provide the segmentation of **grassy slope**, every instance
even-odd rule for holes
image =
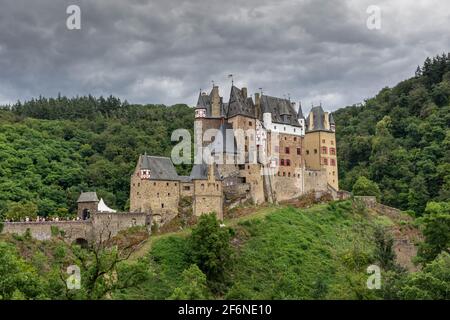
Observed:
[[[374,225],[380,224],[380,219],[374,219],[354,213],[350,202],[340,202],[333,205],[318,205],[308,209],[298,209],[286,206],[265,208],[252,215],[226,222],[236,230],[236,236],[233,240],[236,255],[233,267],[229,272],[232,279],[230,289],[224,298],[233,299],[311,299],[320,298],[333,299],[374,298],[374,293],[365,289],[367,277],[365,268],[373,262],[373,243],[371,239]],[[154,237],[144,248],[151,247],[150,256],[153,261],[155,276],[141,287],[133,289],[116,297],[125,298],[166,299],[179,282],[181,273],[188,265],[186,254],[186,236],[190,230],[186,230],[179,234],[171,234]]]

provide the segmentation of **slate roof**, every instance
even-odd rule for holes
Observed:
[[[299,107],[297,113],[297,119],[305,119],[303,114],[302,109],[301,103],[299,103]]]
[[[77,201],[78,203],[85,202],[99,202],[98,196],[97,196],[96,192],[82,192],[79,197]]]
[[[324,127],[325,117],[325,113],[322,107],[323,106],[317,106],[312,108],[306,120],[306,123],[307,131],[320,131],[318,130],[326,131],[330,131]],[[330,124],[335,124],[334,118],[333,117],[331,113],[327,116],[329,117],[328,119]],[[313,128],[309,128],[310,120],[310,116],[312,112],[313,116]]]
[[[204,162],[201,164],[194,164],[194,165],[191,171],[190,178],[193,180],[204,180],[208,179],[208,165]],[[214,166],[214,172],[215,178],[220,180],[221,178],[218,171],[216,166]]]
[[[150,169],[150,174],[151,180],[180,180],[178,175],[172,162],[170,158],[166,157],[151,156],[145,155],[141,155],[140,169]]]
[[[209,95],[201,92],[200,91],[196,107],[193,109],[206,109],[206,117],[212,117],[212,100],[213,92],[214,88],[212,89]],[[224,98],[220,97],[220,108],[221,116],[226,116],[227,112],[226,112],[228,104],[224,104],[222,99]]]
[[[234,135],[234,131],[230,132],[230,137],[227,136],[227,129],[233,129],[232,123],[222,123],[218,130],[218,134],[221,134],[222,138],[216,137],[212,143],[208,146],[212,152],[212,154],[218,153],[233,154],[237,154],[237,143]]]
[[[227,109],[227,117],[231,117],[237,115],[242,115],[255,118],[255,106],[251,97],[245,97],[241,90],[235,86],[232,86],[230,94],[230,97]]]
[[[261,97],[261,109],[262,113],[272,113],[272,122],[277,123],[290,125],[300,127],[300,125],[298,122],[298,114],[293,108],[290,100],[274,97],[263,95]]]

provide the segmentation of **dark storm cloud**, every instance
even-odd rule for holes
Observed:
[[[77,0],[3,0],[0,13],[0,104],[40,95],[55,96],[60,92],[65,95],[112,94],[136,103],[194,103],[199,88],[210,88],[212,79],[222,87],[221,92],[227,101],[229,82],[226,76],[231,73],[235,75],[236,85],[249,87],[251,93],[262,87],[265,93],[278,96],[290,94],[293,99],[302,100],[306,106],[322,101],[326,108],[331,109],[358,102],[373,95],[385,85],[391,85],[411,75],[416,67],[426,56],[440,53],[450,48],[450,6],[447,1],[370,1],[362,0],[331,1],[319,0],[301,1],[289,0],[279,1],[269,0],[225,1],[207,0],[187,1],[163,0],[159,1]],[[71,4],[79,4],[82,14],[82,30],[69,32],[66,27],[66,7]],[[382,11],[382,30],[369,30],[366,26],[367,15],[366,10],[369,5],[378,5]]]

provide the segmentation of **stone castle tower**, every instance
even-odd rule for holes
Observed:
[[[293,199],[311,190],[337,193],[338,183],[335,131],[335,124],[332,114],[324,111],[321,106],[313,107],[305,119],[301,105],[286,99],[255,93],[255,99],[248,95],[247,89],[232,86],[228,102],[224,102],[219,92],[219,87],[214,85],[210,93],[200,92],[195,110],[195,124],[196,156],[203,155],[206,147],[213,162],[208,165],[202,161],[194,165],[190,176],[178,176],[170,159],[153,156],[141,155],[134,173],[131,178],[130,201],[131,211],[140,211],[151,210],[154,217],[160,215],[160,222],[168,221],[177,215],[180,198],[186,197],[191,199],[194,214],[198,215],[208,212],[216,212],[219,218],[223,217],[224,207],[231,206],[240,201],[251,201],[256,204]],[[211,129],[214,134],[211,138]]]

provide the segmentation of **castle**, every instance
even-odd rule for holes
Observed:
[[[204,213],[215,212],[219,219],[223,219],[224,209],[245,201],[251,201],[256,204],[267,202],[276,202],[296,198],[309,191],[330,192],[334,197],[338,196],[338,177],[335,124],[332,114],[323,110],[322,106],[312,107],[306,119],[303,114],[301,104],[297,105],[289,99],[273,97],[257,93],[252,97],[247,95],[247,89],[232,86],[228,103],[224,102],[219,93],[219,87],[214,85],[210,93],[200,92],[195,110],[194,140],[196,157],[207,154],[206,158],[194,164],[190,176],[179,176],[170,158],[146,155],[140,155],[130,183],[130,212],[151,212],[155,222],[162,224],[172,219],[178,214],[180,200],[184,198],[191,200],[193,213],[198,216]]]

